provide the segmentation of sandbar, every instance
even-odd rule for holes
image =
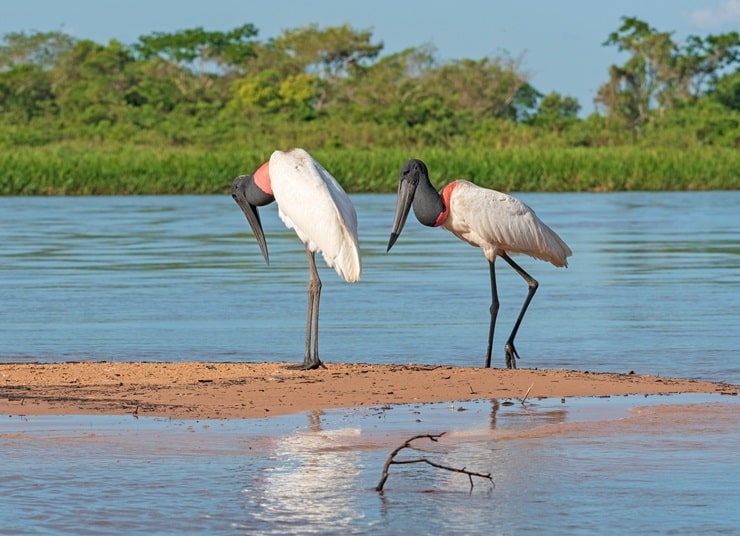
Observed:
[[[740,386],[719,382],[642,375],[565,370],[484,368],[406,364],[390,365],[328,363],[325,368],[308,371],[288,369],[289,363],[147,362],[69,362],[65,363],[0,363],[0,413],[8,415],[122,415],[127,414],[185,419],[261,418],[326,409],[465,401],[485,399],[519,400],[558,397],[602,397],[626,395],[662,395],[684,393],[713,393],[737,396]]]

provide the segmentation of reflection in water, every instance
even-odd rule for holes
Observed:
[[[227,533],[416,534],[522,534],[735,533],[740,521],[737,506],[740,466],[733,462],[740,447],[740,414],[737,397],[689,395],[665,397],[617,397],[594,400],[533,400],[525,406],[484,401],[465,403],[466,411],[449,411],[449,403],[394,407],[381,414],[374,410],[332,411],[269,420],[179,421],[109,417],[50,417],[6,420],[0,423],[0,534],[46,533],[209,534]],[[427,455],[451,466],[492,473],[496,485],[476,484],[472,492],[465,476],[413,465],[391,472],[382,497],[374,490],[389,452],[413,435],[449,431],[436,445],[422,445]]]
[[[495,430],[497,426],[497,415],[500,408],[500,405],[498,400],[494,398],[491,401],[490,424],[490,429]]]
[[[353,500],[357,493],[357,481],[359,473],[360,452],[355,448],[362,430],[356,428],[343,428],[323,431],[321,425],[322,412],[316,411],[308,413],[308,432],[298,432],[276,440],[270,458],[271,464],[261,469],[257,478],[252,477],[251,484],[242,491],[252,518],[269,526],[279,527],[281,531],[302,531],[309,527],[331,527],[331,532],[346,533],[364,517],[357,501]],[[243,528],[251,527],[248,522]]]
[[[497,420],[497,415],[502,406],[497,399],[491,399],[490,429],[501,432],[531,428],[561,423],[566,421],[568,413],[565,405],[559,408],[546,409],[538,408],[537,402],[531,402],[505,401],[504,404],[507,407],[506,418],[504,422],[499,424]]]

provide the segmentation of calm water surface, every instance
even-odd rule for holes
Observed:
[[[336,411],[266,420],[188,421],[102,417],[3,417],[0,430],[0,534],[359,533],[492,533],[496,534],[737,533],[740,434],[738,401],[718,395],[709,397],[627,397],[593,400],[542,400],[505,407],[502,401],[483,401],[452,410],[448,404]],[[272,263],[267,268],[239,209],[228,196],[155,197],[0,198],[0,362],[119,361],[301,361],[303,352],[307,267],[300,241],[278,220],[274,206],[261,210]],[[521,264],[541,283],[517,339],[521,366],[655,374],[740,383],[740,233],[736,222],[740,192],[520,195],[575,251],[567,270],[521,256]],[[321,355],[326,362],[412,363],[482,366],[490,301],[487,264],[481,253],[442,230],[424,228],[411,218],[392,252],[385,254],[395,201],[395,195],[356,195],[364,269],[362,281],[349,286],[322,264]],[[392,473],[383,497],[373,491],[388,452],[413,434],[450,431],[431,454],[440,462],[493,473],[496,488],[478,482],[471,493],[466,478],[410,465]],[[526,293],[526,284],[503,263],[498,266],[501,305],[493,365],[504,366],[502,345]]]
[[[308,269],[301,243],[279,220],[274,206],[261,210],[272,263],[267,268],[241,212],[228,196],[162,196],[156,197],[0,198],[0,361],[106,360],[111,361],[297,361],[302,360]],[[519,256],[522,265],[541,282],[517,339],[522,366],[674,375],[740,383],[740,229],[736,223],[740,192],[694,193],[542,194],[521,195],[572,247],[574,254],[567,269]],[[355,195],[364,265],[363,280],[350,286],[322,263],[322,281],[320,352],[326,362],[417,363],[477,366],[483,365],[490,300],[488,269],[482,253],[443,230],[422,227],[412,217],[392,252],[385,254],[395,202],[395,195]],[[502,261],[498,267],[501,304],[493,365],[503,366],[503,344],[526,294],[526,284]]]
[[[624,397],[595,400],[540,400],[506,406],[496,401],[374,408],[339,410],[266,420],[178,421],[127,417],[8,417],[0,426],[0,534],[570,534],[737,534],[740,524],[737,453],[740,448],[740,405],[736,397],[683,395],[667,397]],[[423,456],[439,464],[492,474],[496,486],[476,480],[472,491],[466,477],[420,465],[393,465],[382,496],[374,491],[389,453],[413,435],[448,432],[438,443],[420,442],[421,452],[400,453],[399,460]]]

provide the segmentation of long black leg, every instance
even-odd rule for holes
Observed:
[[[315,263],[315,256],[312,251],[309,256],[311,271],[311,278],[310,283],[315,293],[313,300],[312,321],[312,333],[313,349],[311,363],[311,368],[316,368],[324,365],[319,358],[318,349],[319,315],[319,308],[320,296],[322,285]]]
[[[490,310],[490,323],[488,341],[485,365],[486,368],[490,368],[491,364],[491,358],[496,320],[499,308],[499,301],[497,293],[497,289],[495,273],[495,267],[494,262],[489,262],[490,276],[492,299]]]
[[[538,287],[539,283],[505,253],[501,253],[500,255],[518,274],[524,278],[528,285],[528,294],[524,302],[513,329],[505,345],[506,362],[508,368],[516,368],[516,359],[520,358],[514,346],[514,340],[526,311]]]
[[[310,274],[307,288],[308,298],[306,324],[306,331],[304,355],[304,359],[303,364],[289,367],[293,369],[299,369],[310,370],[325,366],[320,360],[318,354],[318,325],[319,301],[322,284],[315,263],[315,255],[306,247],[306,251],[309,263],[309,270]]]

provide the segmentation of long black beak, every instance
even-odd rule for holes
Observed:
[[[402,179],[399,184],[397,201],[394,220],[390,238],[387,248],[387,253],[399,237],[407,219],[413,200],[416,188],[416,184]]]
[[[267,264],[269,265],[269,257],[265,238],[258,211],[257,206],[250,203],[247,199],[246,191],[249,184],[253,179],[252,175],[239,176],[233,181],[231,191],[232,197],[236,202],[244,213],[258,243]]]

